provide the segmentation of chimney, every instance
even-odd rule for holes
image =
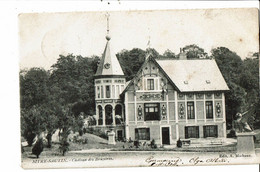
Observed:
[[[185,51],[181,48],[180,49],[179,60],[187,60],[186,53],[187,52],[183,52]]]

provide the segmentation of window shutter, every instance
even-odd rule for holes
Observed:
[[[196,137],[199,138],[199,126],[196,126]]]
[[[206,137],[206,126],[203,126],[203,133],[205,139]]]
[[[217,125],[214,127],[215,131],[215,137],[218,137],[218,126]]]
[[[139,140],[138,135],[138,128],[135,128],[135,140]]]
[[[146,128],[146,136],[147,136],[146,140],[150,140],[150,128]]]
[[[185,139],[189,138],[188,137],[188,127],[185,127]]]

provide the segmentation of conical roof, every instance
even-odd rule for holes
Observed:
[[[116,55],[111,51],[110,46],[110,37],[108,36],[106,37],[107,41],[106,46],[104,51],[96,73],[95,76],[124,76],[124,74],[118,60],[117,59]]]

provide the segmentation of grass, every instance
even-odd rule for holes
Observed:
[[[71,151],[87,150],[92,149],[114,149],[120,147],[120,148],[123,147],[124,143],[122,142],[116,142],[116,145],[108,145],[106,139],[104,139],[92,134],[87,133],[82,136],[78,137],[82,139],[83,139],[87,138],[88,140],[87,144],[75,143],[71,141],[68,143],[70,144],[68,153]],[[40,156],[41,157],[47,157],[58,156],[62,156],[60,151],[59,148],[59,143],[56,142],[57,143],[53,142],[55,143],[52,143],[52,148],[48,148],[45,146],[43,151]],[[24,153],[22,154],[22,158],[33,158],[36,156],[31,154],[32,150],[32,147],[27,146],[23,147],[24,151]],[[73,138],[73,134],[69,136],[69,138]]]

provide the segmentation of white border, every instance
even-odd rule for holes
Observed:
[[[19,135],[20,126],[19,115],[20,115],[19,108],[19,90],[18,49],[18,27],[17,14],[24,12],[30,13],[35,12],[51,12],[86,11],[121,10],[140,10],[149,9],[153,10],[158,9],[184,9],[207,8],[259,8],[259,1],[242,1],[234,2],[236,1],[192,2],[187,1],[183,2],[122,2],[120,6],[117,1],[112,1],[109,7],[106,0],[103,4],[99,2],[73,1],[17,1],[0,1],[0,17],[1,25],[0,38],[1,55],[2,61],[0,64],[0,75],[1,81],[0,98],[2,120],[0,125],[2,133],[1,134],[2,139],[0,144],[1,154],[1,169],[11,171],[22,171],[19,153],[20,152]],[[187,167],[173,168],[177,171],[193,171],[208,172],[210,167],[211,172],[228,171],[255,171],[258,169],[258,165],[239,165],[235,166],[221,166],[207,167],[203,166],[197,167]],[[150,172],[163,170],[166,171],[172,171],[172,168],[165,168],[160,167],[156,168],[149,168]],[[117,172],[122,171],[122,168],[107,168],[102,170]],[[144,170],[144,168],[128,168],[123,171],[129,171]],[[100,171],[100,169],[87,169],[89,171]],[[72,169],[64,169],[61,171],[75,171]],[[85,171],[86,169],[77,169],[80,171]],[[58,171],[57,168],[56,170],[47,170],[49,171]],[[40,170],[43,171],[48,171],[46,170]]]

